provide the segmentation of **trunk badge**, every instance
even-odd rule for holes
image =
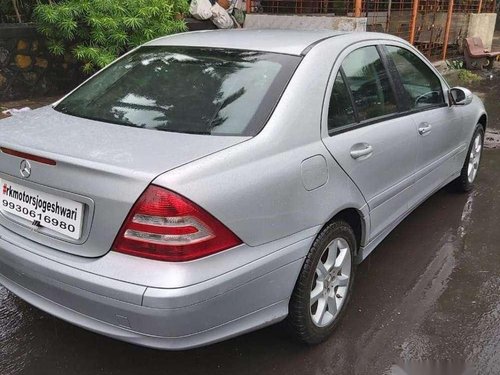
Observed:
[[[20,173],[23,178],[29,178],[31,174],[31,165],[28,160],[25,160],[25,159],[21,161],[20,166]]]

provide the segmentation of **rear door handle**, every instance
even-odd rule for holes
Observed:
[[[419,126],[418,131],[420,135],[424,136],[431,132],[433,126],[426,122],[419,124]]]
[[[372,155],[373,151],[373,147],[370,145],[366,143],[357,143],[351,147],[350,154],[353,159],[358,159],[362,160],[366,159]]]

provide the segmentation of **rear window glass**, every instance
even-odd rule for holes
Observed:
[[[139,49],[116,62],[76,90],[54,108],[61,112],[80,117],[140,128],[186,133],[201,134],[254,136],[261,130],[268,118],[300,60],[298,56],[251,51],[163,46],[147,46]]]

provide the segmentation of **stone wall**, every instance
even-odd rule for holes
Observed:
[[[20,99],[45,95],[56,95],[69,90],[77,85],[83,78],[79,68],[69,55],[64,57],[55,57],[49,54],[41,37],[33,25],[23,24],[0,24],[0,100],[7,100]]]

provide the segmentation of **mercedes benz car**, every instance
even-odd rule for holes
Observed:
[[[87,329],[131,343],[165,349],[185,349],[209,344],[284,320],[293,336],[310,345],[327,339],[347,309],[357,267],[393,229],[423,201],[448,183],[465,192],[472,189],[479,167],[487,116],[481,101],[466,88],[451,88],[429,61],[404,40],[385,34],[323,31],[231,30],[185,33],[159,38],[128,52],[54,104],[0,121],[0,283],[19,297],[50,314]]]

